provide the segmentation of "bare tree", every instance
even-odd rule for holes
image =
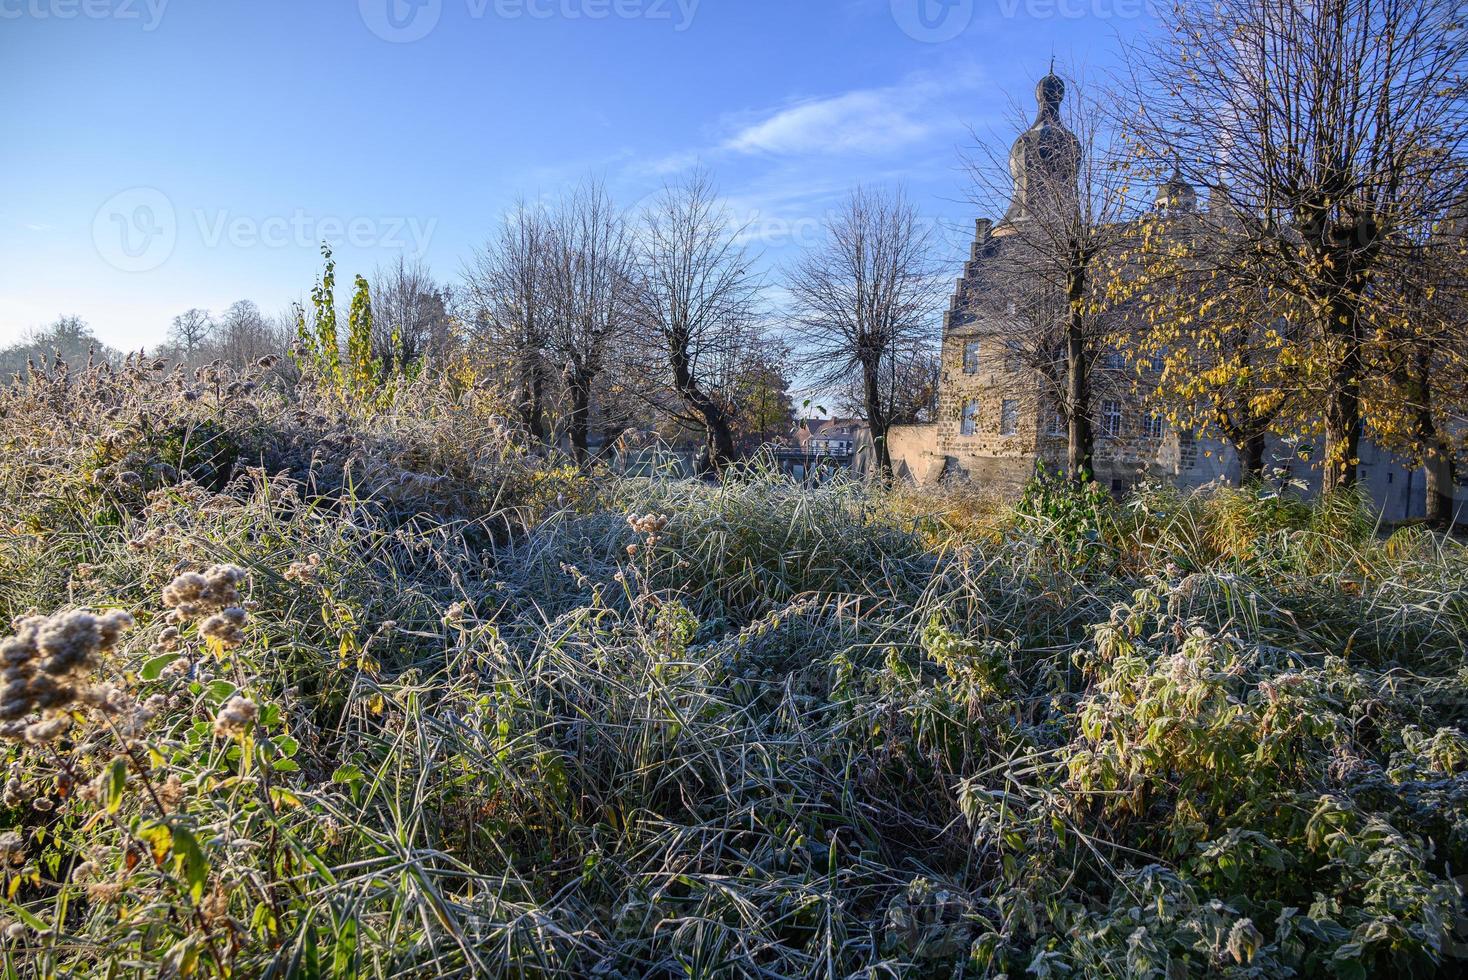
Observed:
[[[208,310],[193,308],[174,318],[168,334],[168,342],[174,355],[185,362],[192,362],[200,357],[214,330],[214,324]]]
[[[1047,398],[1063,416],[1067,433],[1067,470],[1074,481],[1094,478],[1095,406],[1098,386],[1116,386],[1118,380],[1106,365],[1123,332],[1108,289],[1138,209],[1132,191],[1135,180],[1101,98],[1081,89],[1067,101],[1067,85],[1053,70],[1037,85],[1038,114],[1010,147],[1007,140],[983,141],[967,164],[976,203],[987,208],[1008,200],[1003,219],[980,238],[982,271],[976,296],[968,298],[1002,326],[1006,357],[1035,373]]]
[[[70,364],[85,364],[91,358],[115,364],[122,360],[122,355],[101,342],[87,323],[78,316],[71,315],[61,317],[44,329],[30,331],[17,343],[0,349],[0,384],[4,384],[26,371],[30,364],[41,365],[55,356]]]
[[[877,463],[884,478],[891,478],[892,466],[888,435],[894,413],[891,363],[915,347],[927,343],[940,302],[940,285],[931,251],[931,233],[902,189],[890,192],[858,187],[828,222],[826,242],[797,264],[786,279],[797,322],[803,326],[800,360],[816,383],[834,389],[855,373],[861,378],[865,415],[872,434]]]
[[[542,207],[521,201],[504,217],[496,239],[477,252],[463,273],[467,296],[486,339],[506,353],[513,363],[518,377],[518,402],[523,423],[533,438],[543,442],[548,439],[547,404],[553,379],[548,357],[551,322],[551,271],[553,231],[549,217]]]
[[[559,366],[567,397],[566,424],[573,451],[583,462],[589,459],[589,439],[595,386],[607,362],[607,353],[615,334],[625,329],[634,260],[632,237],[623,216],[600,181],[588,180],[559,205],[552,218],[548,236],[546,356]]]
[[[231,305],[220,317],[208,345],[209,353],[238,370],[244,370],[268,354],[284,352],[287,346],[276,333],[255,303],[248,300],[241,300]]]
[[[400,255],[396,262],[387,266],[379,265],[372,274],[373,355],[387,367],[397,365],[400,369],[443,354],[453,343],[453,320],[449,312],[449,298],[421,261],[410,262]]]
[[[717,193],[709,174],[699,169],[680,184],[669,184],[641,216],[637,279],[630,301],[639,344],[651,355],[655,377],[660,375],[685,410],[681,419],[704,428],[705,446],[699,469],[704,473],[719,475],[735,454],[734,424],[738,414],[736,399],[749,357],[760,349],[759,323],[761,283],[749,253],[738,244],[739,233],[718,203]]]
[[[1132,51],[1133,98],[1141,144],[1154,159],[1174,159],[1193,183],[1226,188],[1241,218],[1237,234],[1218,247],[1218,273],[1207,295],[1226,297],[1233,291],[1289,297],[1305,310],[1286,356],[1296,359],[1326,435],[1325,487],[1354,484],[1366,417],[1363,392],[1384,365],[1377,324],[1404,300],[1397,293],[1408,277],[1400,271],[1426,243],[1414,232],[1443,217],[1462,182],[1461,160],[1468,137],[1461,4],[1450,0],[1185,0],[1177,4],[1159,39],[1141,41]]]
[[[892,425],[913,425],[937,422],[942,373],[941,357],[926,346],[901,351],[884,362],[882,388],[891,406],[890,421]],[[862,378],[852,377],[836,390],[836,414],[844,416],[861,416],[865,411],[865,386]]]

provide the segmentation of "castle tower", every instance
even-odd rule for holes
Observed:
[[[1062,123],[1060,109],[1066,93],[1065,83],[1053,70],[1038,82],[1036,90],[1038,109],[1035,121],[1015,142],[1009,156],[1009,169],[1014,181],[1014,191],[1011,204],[1000,225],[1000,232],[1014,228],[1049,208],[1074,207],[1081,153],[1080,140]]]
[[[1000,223],[978,219],[971,250],[945,316],[942,358],[942,378],[937,438],[938,450],[953,467],[986,484],[1017,488],[1032,475],[1037,457],[1050,464],[1063,457],[1065,438],[1059,427],[1053,401],[1035,373],[1033,352],[1022,351],[1016,340],[1022,335],[1023,301],[1014,287],[1024,251],[1020,242],[1028,224],[1056,210],[1077,207],[1077,180],[1082,149],[1076,136],[1063,124],[1060,113],[1067,87],[1053,69],[1036,84],[1037,113],[1032,124],[1017,137],[1007,159],[1014,186],[1009,207]]]

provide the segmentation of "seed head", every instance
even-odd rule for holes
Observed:
[[[224,649],[233,649],[242,645],[245,640],[243,628],[248,620],[248,614],[242,607],[229,607],[205,620],[200,629],[201,636],[216,642]]]
[[[163,603],[173,611],[172,615],[178,622],[206,618],[227,608],[238,606],[240,602],[239,588],[246,580],[247,574],[244,570],[232,565],[213,566],[204,573],[189,572],[179,575],[162,591]]]
[[[11,831],[0,835],[0,867],[8,867],[24,865],[25,860],[25,843],[19,832]]]
[[[53,731],[49,725],[32,734],[22,719],[34,713],[60,713],[82,702],[102,653],[112,650],[123,631],[134,625],[131,615],[120,611],[99,615],[78,611],[50,617],[27,617],[16,623],[16,635],[0,643],[0,723],[0,737],[9,739],[45,737]]]
[[[258,706],[250,699],[240,696],[234,696],[220,711],[215,720],[214,731],[216,736],[229,738],[242,736],[249,732],[258,718]]]

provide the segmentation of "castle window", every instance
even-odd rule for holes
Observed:
[[[1108,351],[1104,356],[1103,362],[1105,369],[1113,371],[1120,371],[1125,369],[1125,356],[1119,351]]]
[[[1064,436],[1068,434],[1068,424],[1062,408],[1057,405],[1052,408],[1047,429],[1049,436]]]
[[[961,436],[971,437],[977,434],[978,423],[980,407],[978,401],[971,401],[964,406],[961,425]]]
[[[1165,423],[1161,414],[1154,412],[1147,417],[1146,424],[1146,436],[1150,439],[1160,440],[1163,436]]]
[[[1165,349],[1153,353],[1149,356],[1147,364],[1150,372],[1159,374],[1164,370],[1167,351]]]
[[[1004,399],[1001,408],[1001,421],[1000,426],[1001,434],[1005,436],[1011,436],[1016,435],[1019,415],[1019,402],[1014,399]]]
[[[1012,373],[1020,373],[1024,368],[1024,360],[1023,353],[1018,344],[1011,342],[1006,347],[1005,367],[1007,372]]]
[[[1118,437],[1122,434],[1123,412],[1121,402],[1117,400],[1105,400],[1102,407],[1102,420],[1104,433],[1110,437]]]
[[[963,369],[965,374],[978,374],[981,349],[981,342],[977,340],[971,340],[964,345],[963,360]]]

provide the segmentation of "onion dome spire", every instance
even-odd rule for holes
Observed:
[[[1039,80],[1036,89],[1037,113],[1034,123],[1017,139],[1010,152],[1009,165],[1014,184],[1012,203],[1001,224],[1008,225],[1034,218],[1040,212],[1062,206],[1074,207],[1081,150],[1079,141],[1061,120],[1060,109],[1066,94],[1065,81],[1055,73],[1052,59],[1051,71]]]
[[[1155,203],[1157,210],[1175,213],[1184,213],[1196,211],[1198,198],[1196,189],[1183,178],[1179,164],[1175,159],[1172,174],[1169,179],[1158,187]]]

